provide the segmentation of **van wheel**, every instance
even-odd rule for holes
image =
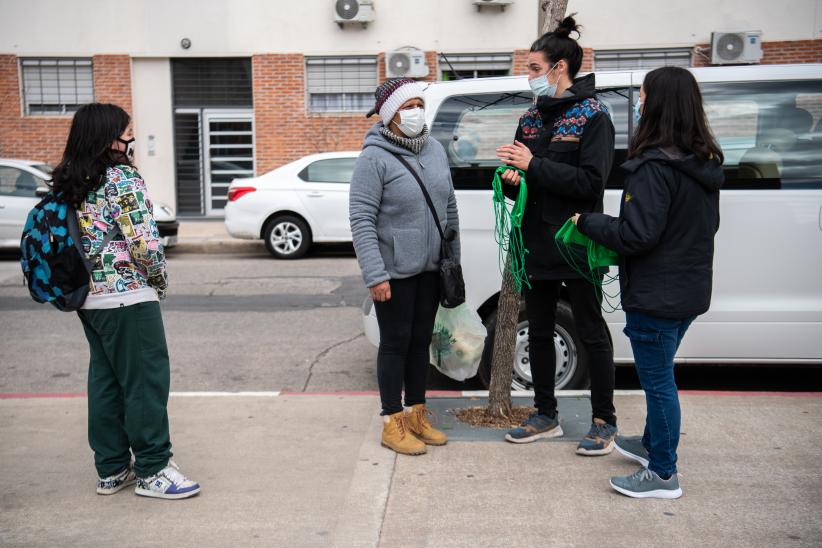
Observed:
[[[556,355],[556,389],[581,389],[587,387],[588,383],[587,357],[578,339],[574,326],[572,311],[568,303],[560,302],[557,307],[554,340]],[[512,390],[533,390],[531,373],[528,343],[528,322],[525,315],[524,307],[522,307],[519,314],[517,329],[517,338],[513,363]],[[488,333],[478,373],[480,381],[487,388],[490,382],[494,339],[497,320],[497,312],[495,309],[487,318],[485,322]]]
[[[276,258],[290,260],[301,258],[306,254],[312,243],[310,230],[303,220],[295,216],[279,216],[268,221],[264,230],[264,239],[267,250]]]

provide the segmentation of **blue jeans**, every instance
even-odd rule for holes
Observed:
[[[665,319],[635,312],[626,312],[626,326],[623,333],[630,339],[635,361],[635,365],[641,385],[646,395],[647,417],[642,443],[649,453],[649,468],[665,479],[677,472],[676,464],[677,460],[676,450],[679,444],[681,415],[677,388],[674,375],[674,356],[688,328],[695,318],[680,320]]]

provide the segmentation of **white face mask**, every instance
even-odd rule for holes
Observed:
[[[423,108],[415,107],[415,108],[399,111],[400,117],[400,123],[396,125],[405,135],[411,138],[417,137],[423,131],[425,124],[425,113]]]

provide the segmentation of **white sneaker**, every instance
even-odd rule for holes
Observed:
[[[136,477],[133,468],[133,463],[129,463],[122,471],[112,476],[105,478],[98,478],[96,492],[101,495],[111,495],[116,493],[126,487],[135,483]]]
[[[168,465],[156,474],[145,478],[137,478],[137,486],[134,491],[137,495],[149,497],[169,499],[181,499],[191,497],[197,495],[200,491],[200,484],[188,479],[179,471],[179,467],[172,461],[169,461]]]

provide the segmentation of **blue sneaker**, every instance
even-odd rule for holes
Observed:
[[[641,437],[639,436],[626,437],[622,436],[617,436],[615,443],[616,448],[619,453],[628,458],[640,463],[643,467],[647,468],[649,464],[649,457],[647,449],[643,446]]]
[[[562,436],[563,432],[559,422],[559,415],[552,417],[535,412],[530,415],[519,427],[509,430],[505,437],[506,440],[513,443],[528,443],[533,442],[541,438],[550,438]]]
[[[144,478],[137,478],[137,485],[135,492],[137,495],[156,498],[173,499],[181,499],[191,497],[197,495],[200,491],[200,484],[188,479],[180,472],[178,467],[173,461],[169,461],[168,465],[157,473],[151,476]]]
[[[576,451],[577,454],[587,456],[597,456],[606,455],[612,452],[617,432],[617,427],[609,424],[603,420],[598,418],[594,418],[589,431],[579,444]]]
[[[613,489],[627,496],[635,498],[645,498],[676,499],[682,497],[682,491],[679,485],[677,473],[675,473],[667,480],[663,479],[653,471],[647,468],[641,467],[634,473],[630,475],[611,478],[610,484]]]

